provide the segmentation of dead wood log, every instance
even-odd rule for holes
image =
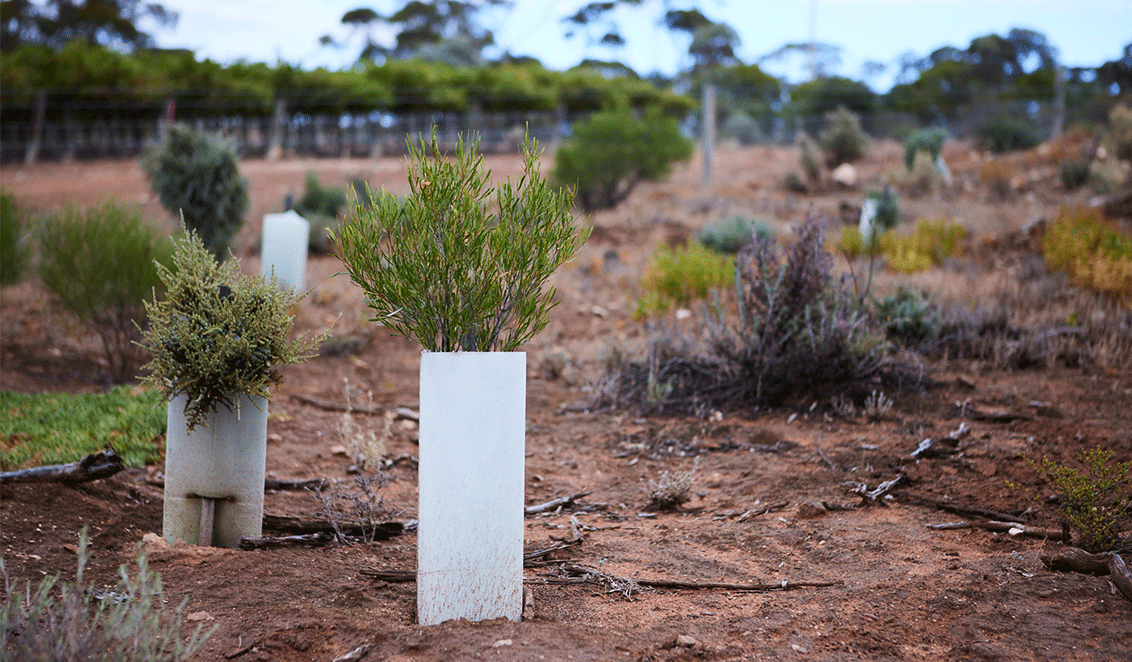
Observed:
[[[582,492],[567,496],[554,499],[540,504],[529,506],[524,509],[525,515],[529,515],[552,511],[562,506],[572,505],[575,501],[593,493],[593,489],[589,491]]]
[[[696,582],[665,580],[635,579],[639,585],[654,588],[697,590],[725,590],[755,592],[768,591],[782,591],[803,588],[826,587],[842,585],[843,581],[807,581],[793,582],[786,580],[776,583],[737,583],[715,582]]]
[[[931,506],[944,511],[967,516],[973,516],[995,521],[1023,523],[1020,518],[1004,513],[964,505],[938,499],[925,495],[911,492],[904,490],[899,490],[893,494],[901,501],[908,500],[923,505]]]
[[[1132,601],[1132,574],[1121,556],[1115,552],[1103,553],[1090,553],[1078,548],[1068,547],[1051,554],[1045,552],[1039,556],[1041,560],[1049,569],[1057,571],[1071,571],[1085,574],[1108,575],[1117,589],[1127,600]]]
[[[289,397],[303,403],[325,410],[370,415],[380,415],[390,410],[395,418],[419,421],[419,413],[407,407],[398,407],[388,408],[380,406],[365,406],[339,403],[297,394],[293,394]]]
[[[317,478],[302,480],[291,480],[267,478],[265,481],[265,490],[286,491],[293,491],[313,489],[325,489],[329,487],[329,481],[325,478]]]
[[[292,547],[305,547],[326,545],[334,541],[334,535],[320,532],[318,533],[272,537],[241,536],[238,547],[244,550],[253,550]]]
[[[97,453],[88,455],[79,461],[64,464],[50,465],[0,473],[0,483],[57,482],[72,485],[109,477],[124,469],[122,459],[113,449],[105,449]]]
[[[319,534],[327,534],[333,536],[336,532],[335,526],[330,521],[303,519],[296,517],[265,514],[263,518],[263,529],[292,536]],[[364,526],[358,523],[346,523],[340,522],[337,527],[337,532],[348,537],[368,537],[372,531],[374,541],[385,540],[401,534],[405,531],[406,527],[404,523],[393,521]]]
[[[875,489],[869,490],[867,484],[849,481],[842,483],[842,486],[847,488],[851,492],[858,495],[862,498],[862,505],[871,505],[879,503],[885,505],[882,498],[907,479],[902,473],[895,478],[881,483]]]
[[[949,523],[924,525],[928,528],[935,530],[950,530],[968,528],[978,528],[998,532],[1003,532],[1030,537],[1053,540],[1065,540],[1065,533],[1059,529],[1051,529],[1014,522],[994,521],[964,521]]]

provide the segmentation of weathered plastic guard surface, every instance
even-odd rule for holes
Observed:
[[[278,287],[283,290],[292,288],[301,293],[305,288],[305,277],[310,231],[310,223],[293,210],[282,213],[265,215],[263,221],[261,260],[261,275],[269,278],[273,271]]]
[[[189,433],[184,412],[185,396],[181,395],[168,402],[163,523],[163,537],[172,544],[178,539],[197,545],[200,539],[201,497],[215,498],[214,522],[212,544],[219,547],[236,547],[241,536],[258,536],[262,534],[268,402],[265,398],[242,396],[238,413],[221,405],[218,410]]]
[[[473,621],[504,617],[517,622],[522,614],[522,577],[525,444],[526,354],[522,352],[472,352],[442,353],[424,352],[421,359],[419,509],[417,590],[419,623],[426,626],[461,617]]]

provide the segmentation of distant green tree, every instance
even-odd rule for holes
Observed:
[[[153,36],[138,27],[145,21],[153,22],[160,28],[172,28],[178,20],[178,14],[160,4],[138,0],[47,0],[41,3],[30,0],[1,0],[0,5],[0,47],[7,52],[24,44],[35,44],[59,48],[73,40],[80,40],[116,49],[132,51],[155,46]]]
[[[875,109],[877,100],[876,94],[864,83],[841,77],[823,77],[815,80],[799,84],[790,93],[789,107],[794,114],[805,117],[823,116],[834,111],[840,106],[860,115],[870,113]]]

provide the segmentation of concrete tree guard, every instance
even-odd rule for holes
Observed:
[[[179,538],[191,544],[237,547],[241,536],[258,536],[262,534],[268,405],[267,398],[241,395],[239,411],[221,406],[190,432],[184,411],[186,396],[181,394],[168,402],[163,537],[172,544]]]
[[[293,210],[282,213],[265,215],[263,223],[261,258],[261,275],[268,278],[274,273],[279,288],[284,290],[290,288],[300,292],[305,289],[305,278],[310,232],[310,223]]]
[[[516,622],[522,617],[523,569],[526,355],[522,352],[423,352],[420,371],[420,438],[417,595],[419,624],[431,625],[458,618],[474,621],[504,617]]]

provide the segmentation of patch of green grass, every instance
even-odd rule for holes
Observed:
[[[0,391],[0,469],[5,471],[37,466],[71,462],[110,446],[120,455],[127,466],[139,467],[160,460],[162,444],[154,440],[164,432],[166,412],[160,393],[152,389],[136,390],[126,386],[119,386],[105,393],[87,394],[65,394],[59,393],[25,394]]]

